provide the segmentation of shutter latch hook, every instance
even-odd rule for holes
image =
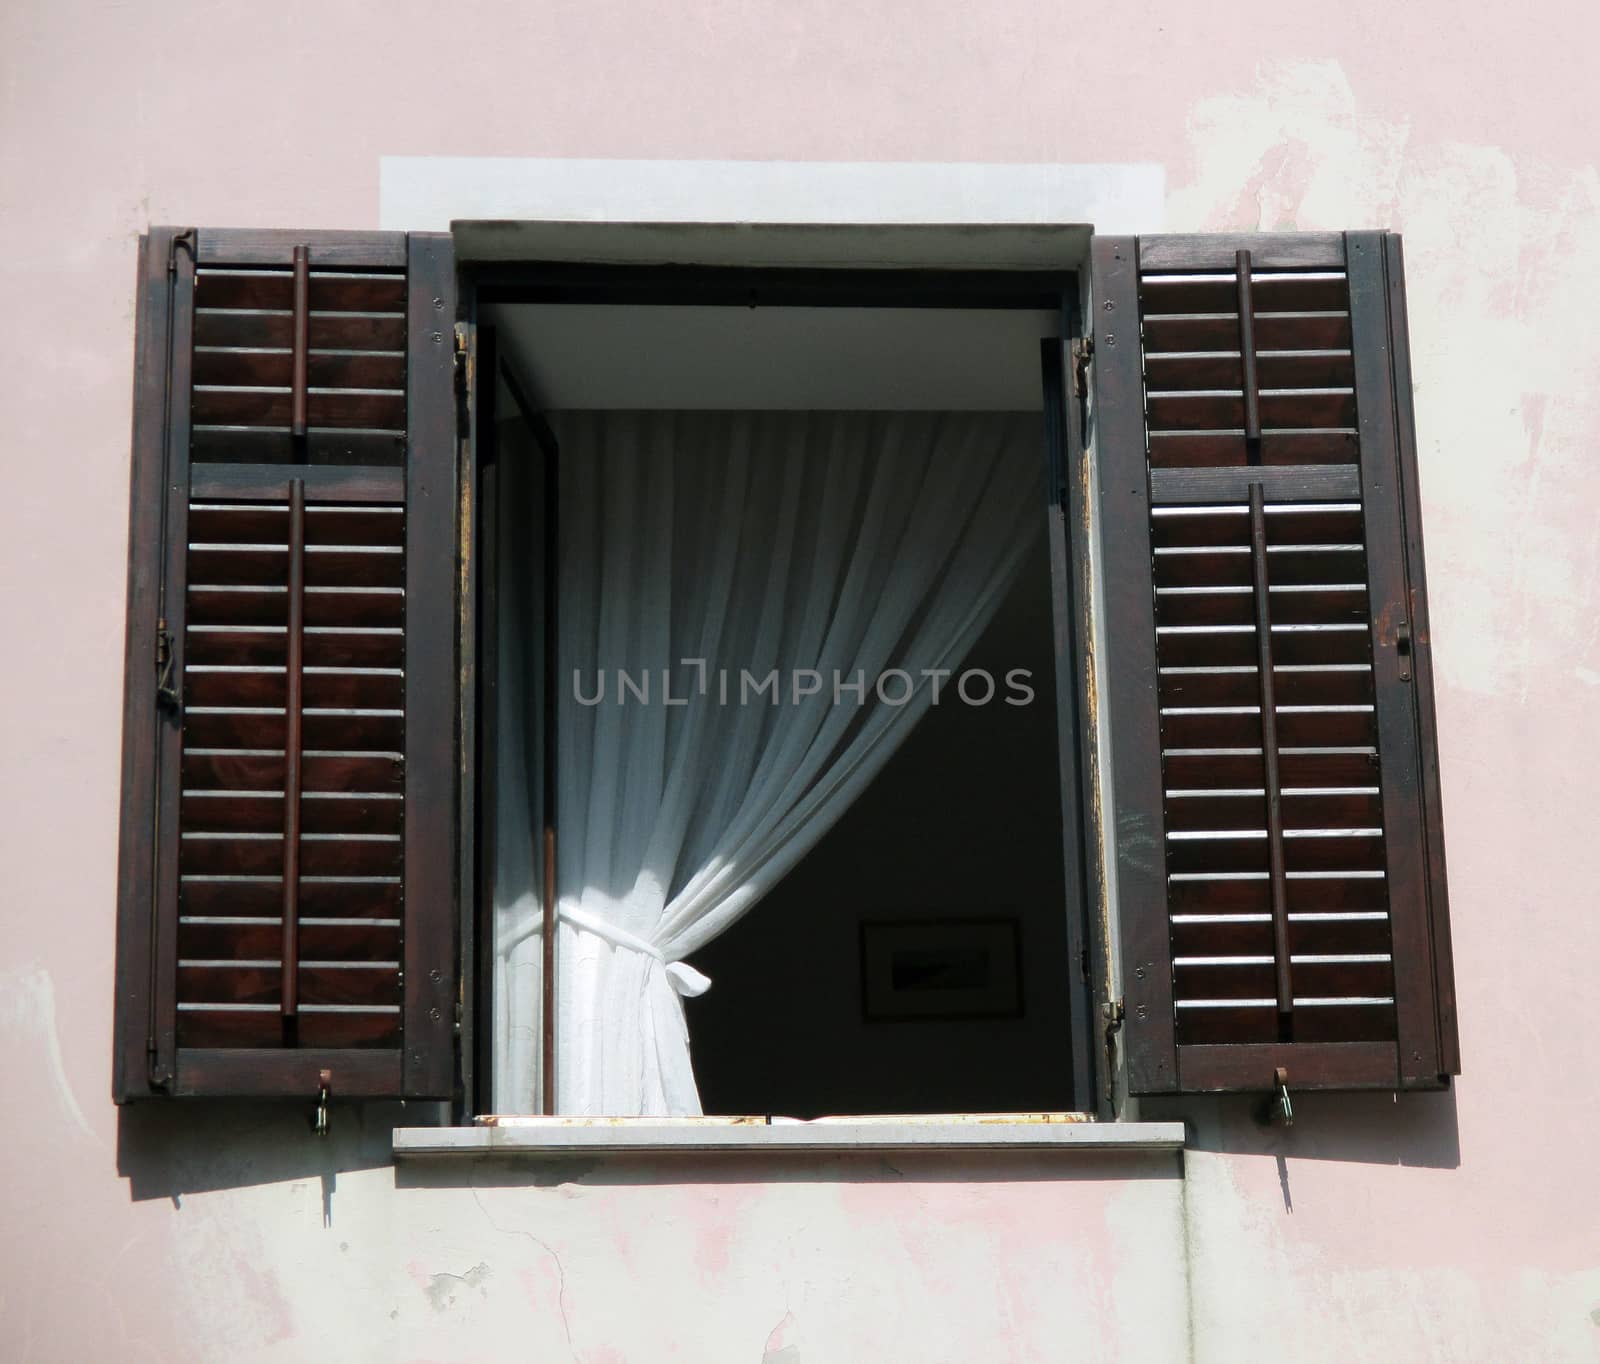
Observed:
[[[329,1132],[329,1103],[331,1087],[331,1070],[322,1068],[319,1072],[319,1091],[312,1125],[314,1134],[319,1137],[326,1137]]]
[[[1287,1086],[1288,1072],[1286,1067],[1276,1067],[1274,1073],[1275,1089],[1274,1094],[1266,1110],[1265,1119],[1268,1123],[1289,1127],[1294,1125],[1294,1114],[1292,1102]]]

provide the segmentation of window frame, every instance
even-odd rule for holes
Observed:
[[[497,643],[493,627],[494,533],[486,508],[492,507],[498,349],[481,313],[489,305],[553,303],[763,307],[1029,309],[1057,314],[1059,336],[1042,340],[1048,528],[1056,657],[1057,728],[1067,897],[1070,1058],[1075,1111],[1113,1118],[1110,1048],[1097,1044],[1111,989],[1101,867],[1087,852],[1104,846],[1096,820],[1094,685],[1077,663],[1088,654],[1077,645],[1093,627],[1086,590],[1093,581],[1086,503],[1085,394],[1081,371],[1084,273],[1080,268],[992,267],[787,266],[653,262],[475,261],[457,259],[457,285],[468,364],[462,467],[460,646],[462,663],[461,943],[463,1014],[459,1121],[471,1124],[480,1113],[492,1112],[492,960],[490,956],[495,815],[491,747]]]

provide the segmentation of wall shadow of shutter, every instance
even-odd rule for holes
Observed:
[[[1115,238],[1095,240],[1097,451],[1101,474],[1112,765],[1131,1091],[1270,1090],[1281,1067],[1291,1088],[1438,1088],[1458,1068],[1409,395],[1400,405],[1405,340],[1398,238],[1378,233]]]
[[[325,1071],[333,1097],[449,1097],[453,1083],[455,768],[455,444],[452,377],[453,263],[448,236],[154,229],[142,245],[132,501],[114,1097],[120,1101],[159,1094],[316,1096]]]

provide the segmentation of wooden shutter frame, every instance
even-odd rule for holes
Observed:
[[[1098,462],[1107,668],[1111,802],[1108,835],[1114,843],[1126,1018],[1125,1051],[1130,1092],[1137,1094],[1270,1088],[1276,1066],[1291,1066],[1294,1088],[1439,1088],[1459,1069],[1448,924],[1435,724],[1400,242],[1393,233],[1260,234],[1095,238],[1092,248],[1095,331],[1095,449]],[[1176,1044],[1150,531],[1151,475],[1148,464],[1139,288],[1141,269],[1227,271],[1241,249],[1261,268],[1347,271],[1369,589],[1398,1040],[1393,1043],[1248,1043],[1182,1047]],[[1396,626],[1410,623],[1413,682],[1399,683]]]
[[[1429,941],[1432,947],[1440,1074],[1459,1075],[1461,1068],[1449,910],[1429,604],[1426,577],[1402,237],[1397,233],[1378,233],[1384,254],[1397,441],[1398,487],[1410,617],[1420,759],[1419,801],[1427,867]]]
[[[453,380],[456,282],[450,235],[154,228],[140,241],[130,516],[113,1087],[116,1102],[170,1094],[316,1097],[322,1072],[332,1068],[334,1096],[448,1098],[455,1088],[458,751],[457,568],[458,449]],[[190,469],[190,408],[196,267],[290,266],[296,247],[308,247],[314,268],[406,268],[406,448],[403,467],[320,465],[230,465],[211,480],[233,493],[247,484],[257,497],[287,496],[289,477],[303,478],[309,495],[360,501],[391,498],[406,505],[405,811],[400,1042],[396,1047],[178,1049],[176,1036],[177,856],[181,711],[158,703],[155,647],[162,618],[171,638],[171,675],[182,679],[188,501],[211,492],[205,465]]]
[[[124,681],[122,776],[118,870],[117,946],[113,1094],[118,1103],[157,1093],[152,1076],[154,1050],[152,964],[155,950],[156,790],[157,737],[167,722],[157,706],[157,646],[164,516],[167,369],[173,311],[167,264],[173,257],[174,228],[154,228],[139,242]]]
[[[460,469],[455,380],[456,281],[453,244],[450,234],[408,234],[407,631],[407,721],[405,894],[408,908],[404,950],[403,1095],[448,1097],[454,1089],[457,988],[457,838],[459,830],[458,695],[472,686],[457,655],[457,576],[466,577],[468,546],[457,537]],[[410,833],[410,816],[441,800],[445,806],[415,839]],[[414,920],[409,907],[420,898],[438,909]],[[415,664],[425,654],[426,668]]]

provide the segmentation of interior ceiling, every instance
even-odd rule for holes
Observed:
[[[485,309],[482,321],[496,327],[500,344],[541,408],[929,410],[1023,411],[1042,408],[1039,340],[1060,334],[1057,316],[1049,311],[971,309],[550,304],[499,304]]]

